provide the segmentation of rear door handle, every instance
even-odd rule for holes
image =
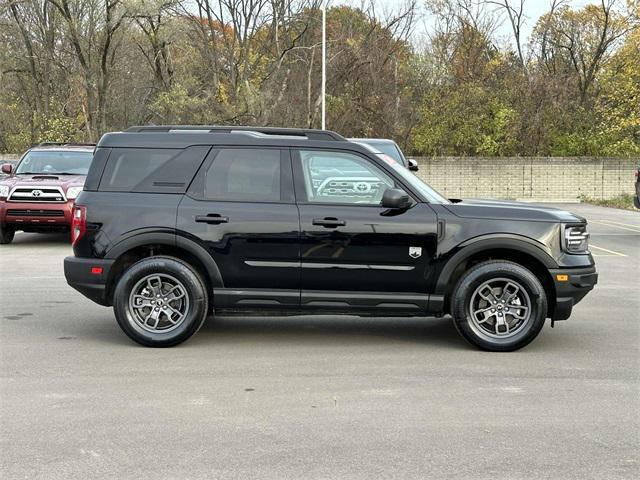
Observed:
[[[223,216],[219,214],[210,214],[206,215],[195,215],[195,221],[199,223],[215,224],[228,223],[230,219],[226,216]]]
[[[318,226],[322,226],[326,228],[336,228],[342,226],[346,226],[346,221],[338,219],[334,217],[326,217],[324,218],[316,218],[312,220],[312,225]]]

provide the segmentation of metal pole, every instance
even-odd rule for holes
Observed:
[[[326,12],[327,0],[323,0],[322,5],[322,71],[321,94],[322,100],[321,117],[322,129],[324,130],[326,127],[326,108],[325,104],[326,86]]]

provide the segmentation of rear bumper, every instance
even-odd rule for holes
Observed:
[[[549,270],[552,276],[555,284],[556,298],[555,306],[551,315],[552,320],[563,320],[568,319],[571,314],[574,305],[580,302],[588,292],[592,290],[597,283],[598,275],[594,265],[590,267],[575,269],[555,269]],[[567,275],[567,280],[559,280],[563,275]]]
[[[4,201],[0,201],[0,224],[4,225],[9,225],[19,230],[23,229],[28,230],[57,230],[69,228],[72,221],[72,212],[75,201],[71,200],[63,203],[10,202]]]
[[[71,256],[64,259],[64,273],[68,284],[75,289],[91,300],[101,305],[109,306],[106,287],[110,270],[115,260],[80,258]],[[95,273],[100,269],[100,273]]]

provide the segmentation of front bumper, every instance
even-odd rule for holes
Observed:
[[[575,269],[551,269],[550,271],[555,285],[556,297],[555,306],[551,315],[551,320],[563,320],[568,319],[571,314],[574,305],[580,302],[588,292],[592,290],[597,283],[598,275],[594,266]]]
[[[69,228],[72,221],[72,213],[75,201],[69,200],[63,203],[9,202],[3,199],[0,203],[0,224],[5,225],[10,225],[18,230],[45,230],[49,229],[56,230],[63,228]]]
[[[64,258],[64,273],[68,284],[75,289],[91,300],[101,305],[109,306],[109,302],[107,296],[107,280],[114,260],[83,258],[72,256]]]

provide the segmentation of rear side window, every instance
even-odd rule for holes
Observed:
[[[206,200],[251,201],[260,202],[277,202],[281,200],[281,154],[279,149],[237,149],[223,149],[219,151],[205,175],[204,196]]]
[[[121,191],[145,193],[184,193],[195,173],[203,161],[210,147],[206,146],[194,146],[184,149],[115,148],[111,149],[106,167],[102,176],[99,190],[104,191]]]

